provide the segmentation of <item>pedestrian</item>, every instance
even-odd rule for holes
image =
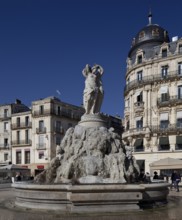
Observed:
[[[174,170],[171,175],[171,184],[170,188],[172,191],[173,186],[175,189],[176,185],[176,171]]]
[[[179,182],[181,182],[181,177],[179,173],[180,172],[176,172],[175,179],[175,184],[176,192],[179,192]]]
[[[148,172],[146,172],[145,177],[145,181],[146,183],[150,183],[151,182],[150,175]]]
[[[155,170],[153,179],[159,179],[159,178],[158,174]]]

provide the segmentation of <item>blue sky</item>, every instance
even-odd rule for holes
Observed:
[[[56,90],[61,91],[60,100],[76,105],[82,105],[82,95],[84,87],[84,78],[81,72],[87,63],[91,65],[96,63],[102,65],[105,71],[103,78],[105,96],[101,111],[113,115],[118,114],[123,116],[124,104],[124,98],[123,93],[125,82],[126,60],[132,39],[141,28],[148,24],[148,19],[147,17],[150,6],[152,9],[153,17],[152,22],[158,24],[168,30],[170,38],[174,36],[182,37],[181,12],[182,4],[182,0],[147,0],[48,0],[0,0],[0,72],[1,76],[0,89],[0,104],[11,103],[17,98],[21,99],[23,103],[30,105],[32,101],[51,96],[58,96]]]

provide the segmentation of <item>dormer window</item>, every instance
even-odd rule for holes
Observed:
[[[178,49],[179,53],[182,53],[182,44],[179,45],[179,51]]]
[[[145,32],[143,31],[139,33],[139,40],[140,40],[145,37]]]
[[[167,49],[163,49],[162,52],[162,58],[168,57],[167,56]]]
[[[137,61],[138,64],[141,64],[142,62],[142,55],[139,55]]]

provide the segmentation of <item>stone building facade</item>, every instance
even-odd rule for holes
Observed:
[[[59,146],[64,135],[68,128],[73,127],[78,124],[84,112],[83,107],[72,105],[61,101],[55,97],[50,97],[34,101],[33,101],[30,108],[22,104],[19,100],[14,104],[4,105],[0,106],[0,165],[14,164],[31,169],[31,173],[35,175],[41,172],[48,167],[51,159],[55,157],[57,146]],[[103,118],[107,123],[107,127],[114,127],[116,132],[121,134],[122,128],[121,118],[105,114],[103,114]]]
[[[132,42],[132,45],[127,58],[126,84],[124,92],[125,101],[124,118],[124,124],[125,130],[122,136],[123,140],[127,143],[128,141],[134,148],[134,154],[142,169],[146,171],[150,171],[150,164],[158,160],[169,157],[178,159],[182,159],[182,38],[174,37],[170,40],[167,31],[158,25],[152,24],[151,19],[152,17],[150,13],[149,18],[149,24],[140,30]]]

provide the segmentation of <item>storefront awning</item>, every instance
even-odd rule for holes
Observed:
[[[159,140],[159,145],[169,145],[169,137],[160,137]]]
[[[182,160],[171,158],[167,157],[169,158],[162,159],[154,162],[150,164],[149,165],[152,170],[163,170],[167,169],[165,170],[170,169],[181,169],[182,167]]]

